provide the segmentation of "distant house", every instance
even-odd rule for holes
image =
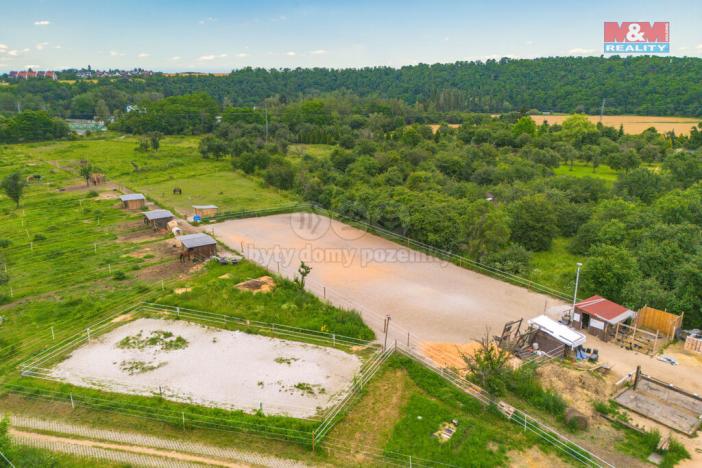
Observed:
[[[146,201],[144,195],[139,193],[135,193],[133,194],[126,194],[119,197],[122,202],[123,208],[130,209],[140,209],[144,207]]]
[[[193,205],[192,207],[194,210],[196,216],[200,216],[200,218],[209,218],[217,215],[218,207],[215,205]]]
[[[173,214],[170,211],[162,209],[159,209],[150,211],[144,213],[144,223],[150,225],[155,230],[165,230],[168,226],[168,222],[175,218]]]
[[[183,262],[187,260],[196,260],[208,258],[216,254],[216,241],[209,235],[201,233],[178,236],[176,239],[181,245],[180,260]]]
[[[607,341],[614,332],[611,328],[635,316],[635,312],[625,307],[600,296],[596,295],[575,304],[575,309],[573,315],[573,326],[586,331],[591,334],[600,337],[603,341]]]

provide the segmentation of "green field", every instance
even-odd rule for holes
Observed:
[[[571,171],[570,165],[564,164],[561,165],[553,171],[557,175],[566,175],[574,177],[591,177],[601,179],[610,182],[616,182],[619,172],[604,164],[599,165],[594,172],[592,166],[581,162],[575,162]]]
[[[141,192],[164,207],[174,209],[183,215],[192,213],[191,204],[217,204],[223,212],[283,205],[295,201],[295,197],[277,190],[266,188],[260,180],[233,171],[228,160],[203,159],[198,150],[198,137],[169,137],[162,139],[159,151],[136,152],[137,139],[133,137],[118,136],[109,132],[103,136],[90,138],[78,141],[6,146],[0,150],[6,159],[13,160],[20,158],[32,162],[36,166],[45,164],[56,173],[63,173],[56,182],[64,186],[79,185],[85,183],[79,177],[80,161],[88,161],[106,175],[109,181],[137,192]],[[183,191],[182,196],[173,195],[173,187],[180,187]]]
[[[585,257],[572,254],[568,250],[570,239],[560,237],[553,240],[551,249],[547,251],[533,253],[530,262],[532,268],[528,275],[528,279],[535,282],[546,285],[560,291],[572,291],[577,266],[576,262],[584,262]]]

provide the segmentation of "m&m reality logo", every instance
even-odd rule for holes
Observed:
[[[670,22],[604,22],[604,53],[618,54],[623,53],[640,53],[644,54],[665,53],[670,53],[669,37],[670,33]]]

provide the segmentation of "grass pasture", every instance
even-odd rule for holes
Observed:
[[[164,207],[175,210],[183,215],[192,213],[191,204],[217,204],[222,211],[248,210],[287,204],[294,200],[293,196],[266,187],[257,179],[233,171],[228,160],[203,159],[198,150],[199,139],[195,137],[164,137],[158,151],[141,152],[135,150],[138,139],[130,136],[119,136],[107,131],[105,135],[92,137],[76,141],[53,142],[6,146],[2,150],[7,160],[24,159],[34,161],[38,164],[47,163],[56,172],[63,172],[62,181],[64,187],[83,183],[79,176],[80,161],[89,161],[112,182],[143,193]],[[174,197],[172,190],[175,186],[183,189],[183,195]]]
[[[619,172],[602,163],[594,172],[592,166],[581,162],[575,162],[571,171],[570,165],[564,164],[561,165],[553,171],[557,175],[563,175],[580,178],[587,177],[598,178],[610,183],[614,183],[617,180]]]

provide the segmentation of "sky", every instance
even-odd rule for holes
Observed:
[[[165,72],[186,71],[224,72],[249,66],[271,68],[393,66],[509,57],[522,58],[575,55],[602,55],[603,21],[670,21],[671,56],[702,56],[702,1],[583,1],[495,0],[435,1],[331,0],[326,1],[206,0],[115,0],[102,2],[47,0],[3,0],[0,4],[0,72],[32,68],[36,70],[91,67],[131,69],[136,67]]]

